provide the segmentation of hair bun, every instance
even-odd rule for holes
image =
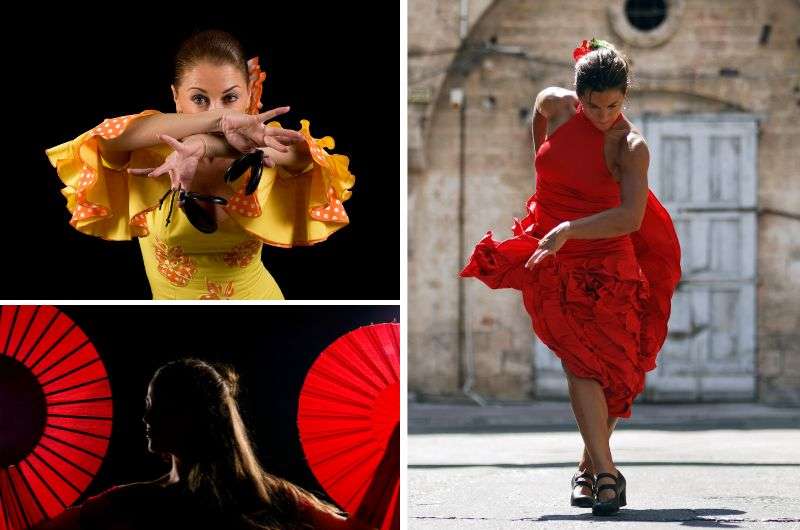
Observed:
[[[616,53],[617,51],[615,47],[610,43],[601,39],[593,38],[589,41],[583,40],[580,45],[573,50],[573,59],[577,62],[580,58],[589,53],[600,48],[606,48]]]

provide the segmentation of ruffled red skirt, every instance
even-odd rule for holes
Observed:
[[[532,235],[534,226],[516,221],[512,238],[499,242],[493,240],[491,231],[479,242],[461,276],[478,278],[491,288],[513,288],[522,291],[525,308],[530,315],[535,333],[562,361],[566,368],[577,377],[596,379],[603,388],[610,416],[630,417],[633,399],[644,390],[645,373],[655,368],[657,355],[666,337],[672,295],[680,277],[680,249],[671,218],[651,192],[640,230],[627,236],[605,240],[569,241],[553,258],[547,258],[528,271],[524,265],[538,246],[538,239]]]

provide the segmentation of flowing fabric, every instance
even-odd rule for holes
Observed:
[[[555,256],[546,258],[529,271],[524,265],[538,247],[539,239],[561,222],[585,217],[621,205],[619,186],[608,169],[604,154],[604,133],[595,127],[579,105],[576,114],[553,133],[540,147],[535,157],[537,180],[535,193],[527,202],[528,215],[520,221],[514,218],[513,238],[497,242],[490,231],[477,245],[461,276],[477,278],[493,289],[511,288],[520,290],[535,333],[562,361],[565,367],[576,376],[594,379],[602,384],[610,416],[630,417],[632,401],[644,390],[645,373],[656,367],[656,357],[666,337],[672,296],[680,277],[680,247],[670,216],[651,191],[648,195],[646,210],[639,231],[627,235],[604,239],[568,240]]]
[[[262,244],[281,247],[306,246],[321,242],[350,222],[342,202],[350,198],[355,177],[349,172],[349,157],[326,152],[336,146],[332,137],[312,138],[308,120],[302,120],[300,131],[308,145],[313,160],[302,174],[293,175],[279,167],[263,168],[260,184],[252,195],[245,194],[249,172],[232,184],[233,194],[223,209],[226,216],[214,234],[199,233],[175,204],[168,226],[169,205],[159,208],[159,201],[171,187],[168,175],[150,178],[127,174],[127,168],[158,167],[173,150],[164,144],[132,151],[125,165],[119,166],[104,159],[99,148],[99,137],[109,139],[117,137],[135,120],[158,113],[149,109],[140,114],[110,119],[70,141],[47,150],[46,154],[66,187],[62,189],[71,216],[70,223],[79,232],[109,240],[127,240],[138,237],[154,299],[283,299],[282,291],[260,260]],[[279,122],[269,122],[268,127],[280,127]],[[87,264],[90,268],[103,265]]]

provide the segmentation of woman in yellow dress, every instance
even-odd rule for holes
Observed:
[[[289,111],[288,106],[259,114],[263,74],[256,58],[246,61],[240,42],[223,31],[204,31],[184,41],[177,55],[172,90],[177,112],[168,114],[147,109],[139,114],[109,119],[74,139],[45,151],[63,183],[72,226],[81,232],[109,240],[138,239],[154,299],[284,299],[281,290],[260,260],[262,244],[284,247],[316,244],[349,222],[343,204],[350,196],[355,177],[349,172],[349,158],[326,152],[335,146],[332,137],[312,138],[308,120],[302,120],[300,131],[284,130],[278,122],[263,123]]]

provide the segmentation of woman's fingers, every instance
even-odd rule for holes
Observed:
[[[140,176],[144,175],[146,176],[153,172],[155,168],[129,168],[128,167],[127,172],[131,174]]]
[[[284,137],[290,139],[294,142],[304,141],[305,139],[301,133],[297,131],[293,131],[289,129],[285,129],[276,127],[266,127],[264,133],[266,136],[277,137]]]
[[[285,153],[289,152],[289,148],[271,137],[264,137],[264,143],[266,147],[269,147],[277,151]]]
[[[167,162],[158,167],[153,170],[148,176],[151,177],[156,177],[168,173],[173,166]],[[170,172],[170,176],[172,176],[171,174]]]
[[[127,171],[128,173],[139,176],[152,177],[157,177],[162,175],[168,173],[169,169],[166,164],[155,168],[128,168]]]
[[[548,249],[544,249],[536,255],[535,253],[535,255],[533,263],[534,265],[539,263],[540,262],[546,257],[549,255],[553,254],[552,250]]]
[[[273,138],[283,144],[288,146],[296,144],[304,140],[298,139],[294,137],[282,136],[274,136],[271,138]]]
[[[262,165],[270,168],[275,167],[276,164],[274,160],[270,157],[266,148],[260,147],[262,148],[258,148],[258,150],[262,151],[263,154]]]
[[[549,255],[553,255],[556,253],[551,249],[545,248],[541,246],[543,242],[540,242],[540,246],[536,249],[532,256],[529,258],[525,264],[525,268],[532,269],[536,264],[540,263],[543,259]]]
[[[181,151],[186,148],[181,142],[174,138],[166,134],[160,134],[159,139],[177,151]]]
[[[275,117],[289,112],[290,108],[289,106],[285,106],[270,110],[266,112],[256,115],[258,122],[262,123]]]

